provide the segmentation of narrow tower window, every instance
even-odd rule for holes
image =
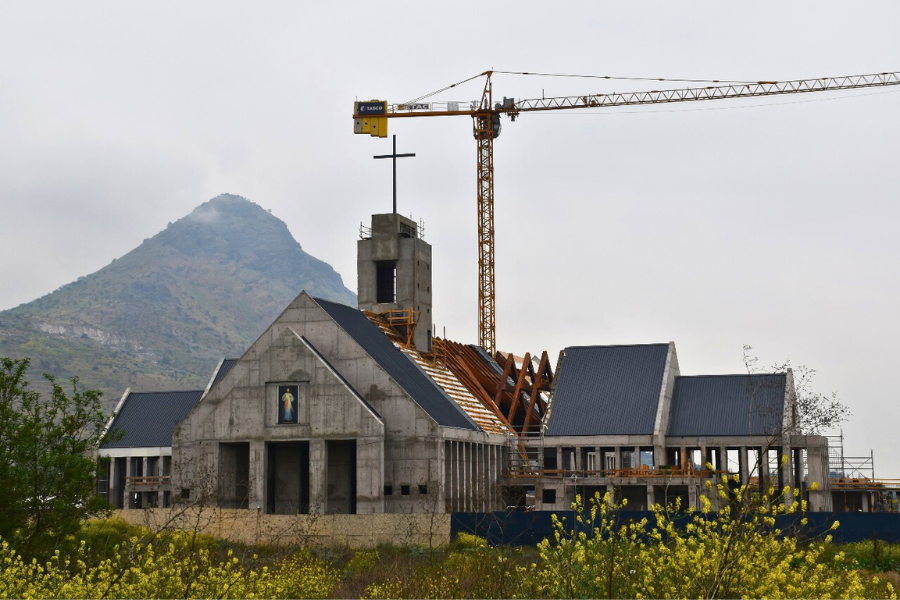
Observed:
[[[381,304],[386,303],[394,303],[396,296],[396,261],[376,261],[376,283],[377,303]]]

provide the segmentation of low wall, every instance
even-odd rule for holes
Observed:
[[[155,530],[166,529],[179,529],[198,532],[237,543],[283,545],[301,544],[336,545],[358,548],[373,547],[380,544],[442,546],[450,542],[451,514],[377,514],[355,515],[272,515],[246,509],[194,508],[188,509],[156,509],[113,510],[112,517],[122,519],[130,524]]]

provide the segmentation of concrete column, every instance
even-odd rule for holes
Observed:
[[[118,484],[119,470],[115,457],[110,457],[110,463],[108,489],[108,496],[110,504],[115,508],[123,508],[119,505],[120,491]]]
[[[749,482],[748,448],[742,445],[739,450],[740,474],[741,484],[746,486]]]
[[[687,451],[685,446],[681,446],[679,449],[680,457],[679,455],[680,460],[680,464],[678,466],[683,469],[687,469],[689,462],[687,455]]]
[[[689,507],[692,508],[699,509],[698,488],[694,485],[689,485],[688,487],[689,501]]]
[[[710,461],[707,455],[707,448],[704,444],[700,446],[700,451],[701,469],[706,469],[706,463]]]
[[[460,477],[460,485],[459,510],[463,512],[467,511],[466,501],[468,494],[468,480],[466,470],[466,442],[457,442],[458,448],[459,473]]]
[[[634,453],[632,461],[632,468],[637,469],[641,469],[641,455],[640,446],[634,446]]]
[[[252,509],[264,510],[266,505],[266,486],[267,460],[265,442],[261,441],[251,441],[249,444],[249,458],[250,460],[248,478],[248,507]],[[310,501],[312,504],[312,496],[310,493]],[[310,463],[310,471],[313,467]]]
[[[141,476],[145,478],[149,476],[148,468],[149,466],[149,457],[143,457],[141,460]],[[149,492],[140,492],[142,501],[141,503],[143,508],[147,508],[149,503],[148,501],[150,496]]]
[[[164,463],[164,456],[160,455],[157,460],[157,471],[156,476],[160,478],[160,488],[157,493],[157,507],[164,507],[164,492],[162,488],[163,467]]]
[[[720,460],[721,464],[719,469],[726,472],[729,470],[728,462],[728,458],[727,447],[722,447],[719,449],[720,453]]]
[[[557,468],[565,471],[566,467],[563,463],[563,455],[562,446],[558,446],[556,449],[557,461]]]
[[[463,463],[463,443],[455,440],[455,467],[457,483],[456,506],[456,512],[463,512],[465,509],[464,505],[465,491],[465,487]]]
[[[614,450],[616,458],[616,465],[615,465],[617,469],[621,469],[623,467],[622,462],[622,450],[621,446],[615,446]]]
[[[481,503],[481,489],[483,481],[480,476],[480,444],[472,443],[472,470],[473,474],[472,478],[473,484],[473,511],[479,511]]]
[[[128,482],[128,478],[133,476],[134,466],[134,460],[131,456],[126,459],[126,472],[125,495],[125,499],[124,508],[134,508],[134,503],[132,489],[133,486]]]
[[[784,486],[792,488],[792,493],[784,498],[786,506],[790,506],[797,493],[794,489],[793,470],[793,450],[791,446],[786,445],[782,447],[781,454],[787,457],[787,459],[780,469],[781,480]]]
[[[466,468],[467,490],[467,511],[474,511],[475,482],[474,481],[474,444],[470,442],[466,442]]]
[[[489,511],[493,510],[493,486],[491,481],[492,465],[493,463],[492,458],[494,446],[486,446],[485,463],[486,500],[486,506],[485,510]]]
[[[655,500],[654,486],[650,485],[646,485],[647,493],[647,506],[648,510],[656,503]]]
[[[312,439],[309,444],[310,464],[310,472],[309,476],[310,488],[309,499],[310,497],[310,514],[324,515],[326,512],[326,488],[327,476],[326,467],[327,463],[326,442],[324,439]]]
[[[605,462],[605,458],[602,447],[598,446],[594,448],[596,459],[595,469],[600,472],[604,471],[606,467]]]

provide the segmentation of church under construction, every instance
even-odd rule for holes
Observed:
[[[111,426],[127,433],[100,451],[113,460],[100,489],[116,508],[174,505],[213,491],[217,505],[276,514],[347,514],[568,509],[575,496],[608,491],[627,501],[626,510],[646,510],[651,504],[680,501],[683,506],[699,506],[701,494],[718,503],[704,483],[726,472],[760,489],[791,487],[817,511],[833,510],[827,438],[798,431],[792,373],[682,376],[674,343],[566,347],[556,358],[544,353],[490,353],[479,347],[432,336],[432,251],[415,222],[397,214],[375,215],[358,242],[358,307],[346,306],[301,293],[238,359],[221,361],[205,390],[150,393],[125,392]]]

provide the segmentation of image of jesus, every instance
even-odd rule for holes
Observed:
[[[279,389],[281,393],[279,407],[279,423],[298,423],[297,406],[297,397],[293,390],[296,386],[284,386]]]

